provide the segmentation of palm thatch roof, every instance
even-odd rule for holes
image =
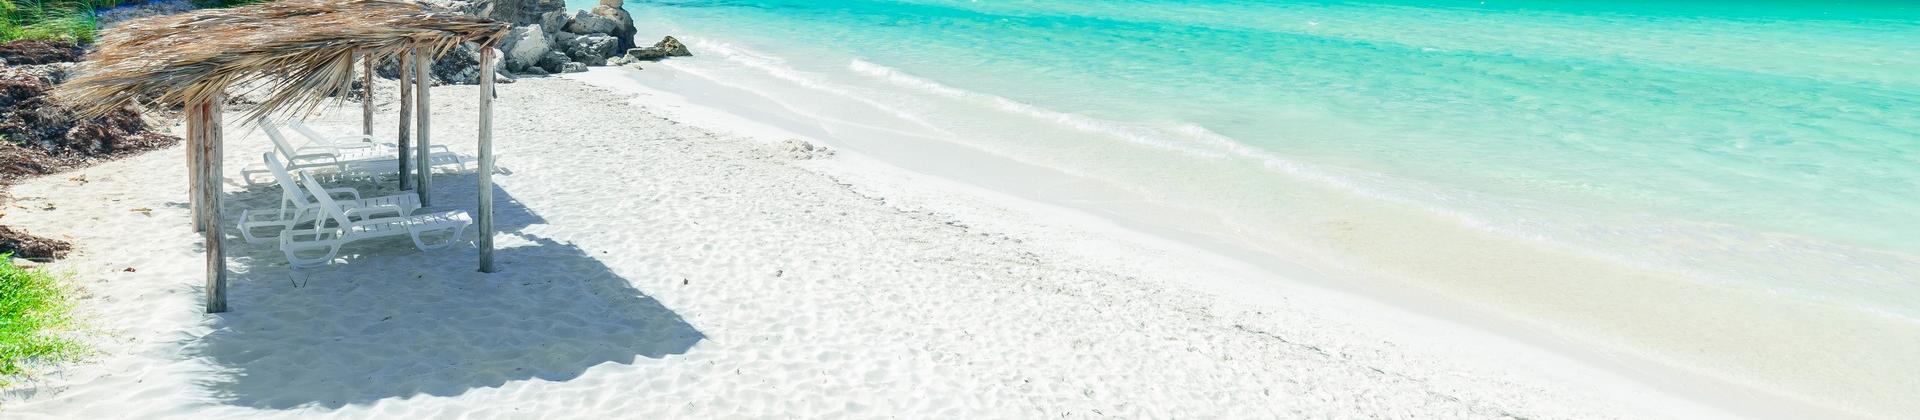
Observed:
[[[386,60],[422,47],[435,57],[466,41],[490,48],[504,36],[509,25],[420,3],[386,0],[282,0],[234,8],[206,10],[128,21],[107,31],[79,70],[79,75],[57,88],[54,95],[83,115],[101,115],[126,106],[139,104],[169,108],[211,99],[230,86],[249,84],[267,91],[254,117],[281,110],[310,110],[352,79],[355,53],[368,54],[371,59]]]

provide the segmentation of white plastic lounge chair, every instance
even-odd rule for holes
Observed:
[[[319,173],[335,175],[372,175],[398,173],[399,165],[395,150],[384,145],[376,145],[369,147],[338,147],[315,144],[297,148],[292,146],[276,125],[261,117],[256,122],[283,158],[289,170],[311,169]],[[462,171],[466,168],[464,160],[443,146],[433,146],[429,161],[434,167],[450,165]],[[263,185],[270,183],[261,176],[269,172],[262,168],[248,168],[240,171],[244,180],[253,185]]]
[[[312,196],[319,200],[318,206],[324,213],[311,229],[304,228],[283,230],[280,237],[280,247],[293,269],[315,268],[329,264],[336,258],[344,245],[363,240],[403,235],[410,236],[418,250],[425,251],[448,248],[460,240],[465,228],[472,224],[470,218],[464,211],[452,211],[427,214],[405,215],[399,206],[383,205],[355,208],[347,208],[326,195],[310,193],[324,190],[307,171],[300,171],[302,175],[299,180]],[[437,243],[430,243],[426,237],[437,233],[445,236]]]
[[[293,146],[277,125],[263,118],[257,121],[257,125],[266,133],[277,149],[287,157],[288,163],[301,164],[303,160],[329,158],[334,161],[379,160],[396,160],[394,150],[372,145],[351,145],[343,147],[337,145],[314,142],[297,148]]]
[[[274,152],[263,153],[263,161],[283,191],[282,199],[278,209],[244,209],[240,215],[239,230],[247,243],[257,245],[272,243],[278,238],[278,230],[287,230],[301,224],[320,221],[323,211],[305,189],[296,182]],[[362,198],[357,190],[350,188],[327,188],[323,193],[336,200],[343,195],[352,199],[337,202],[348,208],[360,208],[384,206],[398,207],[401,215],[409,215],[420,207],[417,196],[410,191],[382,197]],[[275,228],[271,236],[258,234],[260,229]]]
[[[310,127],[300,120],[291,119],[286,121],[287,126],[309,140],[308,146],[325,146],[340,149],[348,149],[367,148],[383,146],[392,149],[397,147],[390,143],[378,143],[371,136],[358,134],[330,136],[322,134]]]

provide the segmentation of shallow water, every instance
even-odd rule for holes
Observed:
[[[1920,317],[1920,51],[1920,7],[1906,2],[1558,1],[1543,2],[1255,1],[1167,1],[734,0],[628,2],[643,35],[676,34],[692,43],[700,59],[655,64],[761,94],[802,118],[826,121],[827,133],[945,141],[1102,183],[1146,201],[1209,217],[1211,235],[1262,249],[1307,248],[1334,261],[1427,280],[1416,285],[1553,320],[1520,286],[1483,287],[1455,279],[1514,277],[1518,281],[1602,282],[1626,276],[1577,272],[1529,253],[1542,248],[1604,262],[1620,272],[1651,271],[1682,279],[1677,284],[1762,296],[1729,304],[1766,314],[1770,304],[1836,306],[1842,315],[1807,316],[1843,329],[1861,322],[1888,322],[1911,333]],[[1435,251],[1466,262],[1429,263],[1387,249],[1399,242],[1440,244],[1491,243],[1479,252]],[[1569,317],[1551,323],[1591,330]],[[1539,266],[1498,260],[1510,254]]]

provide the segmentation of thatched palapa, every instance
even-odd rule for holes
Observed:
[[[428,61],[467,41],[480,44],[482,68],[478,141],[479,183],[480,272],[492,272],[491,113],[494,47],[505,35],[509,25],[424,4],[386,0],[283,0],[229,9],[213,9],[125,22],[105,34],[76,77],[56,88],[53,95],[81,115],[101,115],[135,105],[183,109],[186,126],[186,153],[193,226],[201,233],[207,260],[207,312],[226,312],[226,273],[221,204],[223,190],[222,101],[229,87],[245,85],[263,91],[265,98],[245,120],[281,112],[305,113],[318,106],[353,79],[356,59],[372,61],[411,56],[417,64],[412,84],[402,78],[402,92],[413,91],[418,102],[417,166],[411,175],[401,166],[401,177],[415,176],[421,204],[426,205],[431,176],[427,76]],[[409,150],[404,130],[396,158],[405,161]],[[372,117],[367,113],[362,130],[371,133]],[[372,85],[362,86],[370,101]]]
[[[106,32],[76,77],[57,89],[55,95],[84,115],[101,115],[124,106],[139,104],[170,108],[212,99],[227,87],[257,81],[268,93],[255,114],[263,114],[279,110],[308,110],[320,104],[336,87],[350,84],[356,52],[376,60],[400,56],[417,47],[436,57],[465,41],[492,48],[506,33],[509,25],[420,3],[379,0],[285,0],[227,9],[214,9],[129,21]]]

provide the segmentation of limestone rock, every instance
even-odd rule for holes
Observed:
[[[604,34],[590,34],[576,39],[567,49],[567,55],[575,61],[594,66],[606,65],[608,58],[615,54],[617,41],[613,36]]]
[[[633,38],[636,32],[632,17],[622,6],[622,0],[601,0],[600,4],[588,11],[592,14],[606,18],[615,24],[615,31],[607,33],[617,39],[616,51],[624,51],[637,46]]]
[[[538,61],[537,66],[549,73],[560,73],[565,64],[570,62],[569,57],[558,51],[550,51]]]
[[[618,22],[604,16],[597,15],[585,10],[576,13],[564,30],[579,34],[612,34],[620,28]]]
[[[567,14],[563,11],[552,11],[546,13],[541,16],[540,25],[550,31],[558,31],[564,28],[568,22]]]
[[[437,0],[443,7],[519,26],[545,24],[545,14],[552,12],[564,12],[566,5],[564,0]]]
[[[635,60],[653,61],[672,56],[688,56],[692,55],[685,45],[671,36],[667,36],[661,41],[650,47],[635,48],[628,50],[627,56]]]
[[[567,62],[562,67],[562,73],[572,73],[585,72],[588,70],[588,66],[584,63],[576,62]]]
[[[523,71],[525,66],[536,66],[551,49],[551,42],[547,33],[543,30],[541,25],[536,25],[518,26],[511,28],[501,45],[505,61],[508,63],[508,70],[516,72]]]

